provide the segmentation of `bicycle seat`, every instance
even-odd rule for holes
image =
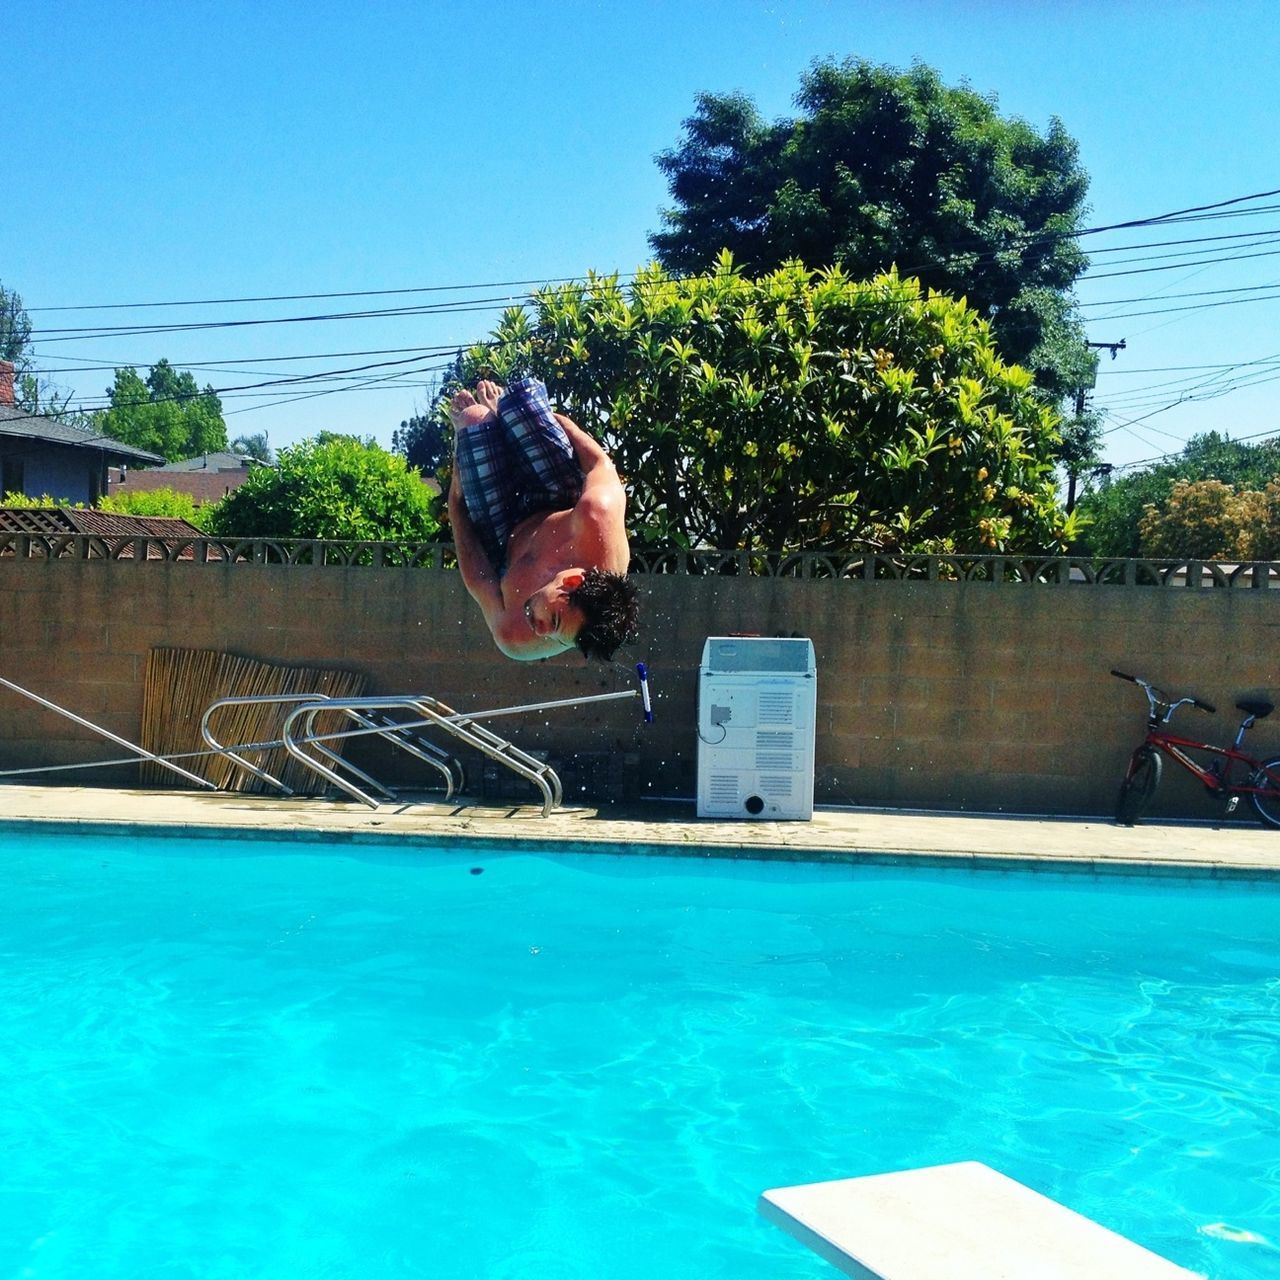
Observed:
[[[1275,708],[1271,702],[1260,700],[1244,699],[1236,702],[1236,708],[1256,719],[1262,719],[1269,715]]]

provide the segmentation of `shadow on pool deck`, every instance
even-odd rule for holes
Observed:
[[[231,832],[254,837],[412,842],[437,845],[466,841],[529,850],[554,840],[562,847],[623,847],[648,853],[877,862],[925,859],[1004,869],[1025,864],[1088,872],[1175,873],[1280,877],[1280,832],[1242,824],[1152,823],[1124,829],[1103,818],[1088,819],[822,808],[807,822],[716,821],[696,819],[692,802],[654,801],[599,807],[566,806],[544,819],[536,806],[449,802],[430,795],[380,805],[377,811],[353,802],[215,793],[72,787],[4,786],[0,829],[49,829],[74,824],[192,835]]]

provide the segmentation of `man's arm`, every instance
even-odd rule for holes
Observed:
[[[579,506],[585,501],[598,506],[618,506],[620,514],[625,505],[625,493],[612,460],[595,439],[590,436],[569,418],[557,413],[555,417],[565,432],[574,450],[575,456],[584,477],[584,487]]]
[[[566,434],[573,448],[577,462],[585,477],[589,479],[593,471],[603,465],[610,471],[614,471],[612,462],[598,442],[584,431],[573,421],[562,414],[556,413],[555,418]]]
[[[626,497],[624,488],[612,461],[597,441],[566,417],[556,413],[556,418],[568,437],[584,477],[583,492],[573,511],[583,548],[589,548],[598,568],[625,574],[629,567],[630,555],[625,526]]]
[[[449,490],[448,507],[458,564],[466,589],[480,607],[492,632],[506,611],[498,578],[485,552],[467,511],[456,479]]]

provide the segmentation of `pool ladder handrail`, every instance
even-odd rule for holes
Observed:
[[[342,790],[375,809],[378,803],[350,781],[303,750],[304,746],[321,744],[329,735],[317,735],[314,730],[315,717],[326,711],[340,710],[361,713],[407,710],[420,717],[415,721],[392,721],[392,727],[377,726],[333,736],[349,737],[372,733],[389,738],[392,733],[422,728],[440,728],[531,782],[541,794],[543,817],[563,802],[562,783],[552,767],[445,704],[424,694],[370,699],[329,699],[324,703],[299,706],[286,716],[282,730],[284,745],[291,755]],[[390,797],[394,794],[321,745],[319,749],[331,759]],[[295,733],[295,723],[301,728],[301,734]]]
[[[465,786],[465,773],[459,760],[416,732],[437,727],[531,782],[541,795],[544,818],[563,802],[563,789],[557,772],[547,764],[477,722],[482,719],[639,696],[636,690],[631,690],[465,713],[461,713],[427,694],[336,699],[321,693],[234,696],[216,700],[206,710],[201,721],[201,735],[212,750],[288,795],[295,793],[279,779],[245,758],[240,752],[284,747],[293,758],[340,790],[374,809],[380,803],[354,779],[391,800],[395,793],[329,748],[326,743],[361,736],[378,736],[435,768],[445,779],[446,800]],[[297,704],[285,716],[279,740],[223,745],[210,729],[210,722],[224,706]],[[326,713],[342,713],[359,726],[355,729],[316,733],[316,717]],[[407,710],[417,718],[399,721],[390,713]]]
[[[287,795],[295,794],[289,785],[238,753],[284,747],[290,749],[285,738],[231,745],[223,744],[214,734],[210,723],[219,710],[233,706],[260,705],[317,704],[315,710],[340,711],[361,727],[358,733],[379,735],[396,748],[416,757],[443,775],[446,800],[465,787],[465,769],[457,758],[411,731],[413,727],[387,718],[375,719],[354,708],[337,708],[329,696],[321,693],[230,696],[216,700],[204,711],[200,727],[202,738],[213,751]],[[324,742],[357,735],[349,731],[313,736],[310,740],[325,756],[388,798],[394,798],[393,792],[325,746]],[[376,801],[330,770],[324,770],[324,775],[341,789],[376,807]],[[316,762],[304,756],[300,757],[309,769],[315,769]]]
[[[123,759],[0,771],[0,777],[64,769],[97,768],[145,761],[167,768],[200,787],[217,790],[219,785],[176,764],[176,760],[215,754],[289,796],[295,793],[286,783],[244,757],[243,752],[285,748],[306,767],[374,809],[378,802],[337,770],[343,770],[391,799],[395,793],[324,745],[348,737],[375,735],[436,769],[444,778],[446,800],[466,785],[462,762],[415,731],[438,726],[533,783],[543,797],[543,817],[563,801],[563,789],[553,768],[478,724],[478,720],[640,696],[646,724],[653,721],[645,663],[636,663],[640,689],[459,713],[438,700],[422,695],[367,699],[334,699],[321,692],[227,696],[213,701],[201,716],[200,733],[210,751],[165,756],[132,742],[1,676],[1,685],[127,748],[133,755]],[[223,707],[251,705],[296,705],[286,718],[287,733],[274,740],[224,744],[213,733],[209,722]],[[339,712],[358,725],[356,729],[316,734],[314,717],[327,711]],[[396,720],[389,712],[408,708],[417,714],[417,720]],[[311,745],[332,763],[332,768],[301,749]],[[304,717],[302,737],[293,733],[293,724],[300,716]]]

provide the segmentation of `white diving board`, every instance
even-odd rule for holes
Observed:
[[[784,1230],[847,1275],[860,1280],[1198,1280],[1202,1278],[979,1162],[965,1162],[911,1170],[773,1189],[763,1192],[757,1205],[762,1216]]]

